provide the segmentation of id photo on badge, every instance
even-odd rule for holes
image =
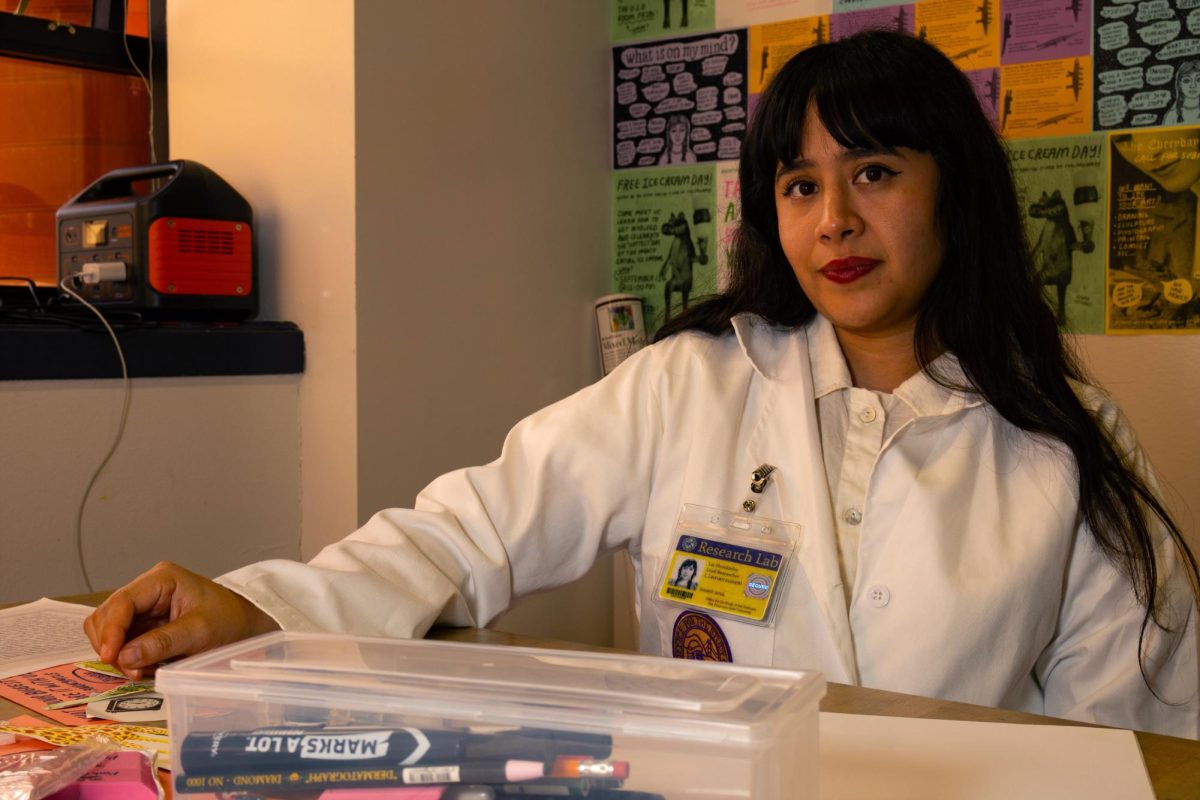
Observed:
[[[691,597],[698,585],[706,563],[704,559],[682,554],[677,552],[672,562],[669,583],[665,590],[667,595],[686,599]]]

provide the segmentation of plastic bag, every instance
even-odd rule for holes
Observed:
[[[37,751],[0,756],[0,800],[40,800],[69,785],[108,755],[121,749],[119,744],[103,734],[97,734],[80,743],[46,751]]]

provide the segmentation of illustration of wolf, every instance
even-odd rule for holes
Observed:
[[[1066,293],[1072,277],[1072,253],[1078,249],[1088,254],[1094,250],[1090,227],[1081,224],[1081,237],[1077,238],[1070,217],[1068,205],[1057,189],[1050,195],[1043,191],[1040,198],[1030,204],[1028,212],[1030,218],[1043,220],[1032,244],[1032,253],[1038,276],[1042,284],[1055,286],[1057,293],[1056,318],[1061,326],[1066,323]]]
[[[704,241],[700,242],[699,253],[692,239],[690,227],[684,212],[671,214],[661,229],[662,235],[670,238],[667,254],[660,271],[660,277],[664,282],[664,321],[670,320],[672,293],[679,292],[682,296],[682,309],[686,311],[693,283],[693,263],[707,264],[708,258]]]

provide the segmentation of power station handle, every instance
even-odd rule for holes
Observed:
[[[128,197],[133,195],[133,184],[137,181],[164,178],[173,179],[179,175],[185,162],[177,161],[118,169],[108,172],[93,183],[76,198],[74,202],[88,202]]]

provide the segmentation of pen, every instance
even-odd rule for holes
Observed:
[[[434,786],[419,788],[371,789],[345,789],[329,790],[321,794],[318,800],[494,800],[495,794],[491,787],[483,785],[464,785],[460,786]]]
[[[555,759],[548,773],[548,777],[561,778],[589,777],[608,778],[622,780],[628,778],[629,772],[629,763],[625,761],[598,761],[589,757],[571,756],[562,756]]]
[[[186,736],[180,748],[179,765],[183,772],[194,775],[245,770],[272,770],[305,769],[327,765],[394,766],[486,760],[516,760],[552,762],[562,754],[603,758],[611,754],[611,736],[530,729],[485,734],[462,731],[428,730],[407,727],[387,729],[283,727],[242,731],[193,732]]]
[[[175,789],[178,794],[246,792],[254,790],[280,792],[329,789],[369,789],[419,785],[444,784],[507,783],[514,786],[545,776],[544,762],[509,760],[420,765],[407,767],[335,765],[310,769],[260,770],[243,768],[217,773],[211,772],[200,774],[184,773],[175,775]]]
[[[545,763],[536,761],[509,760],[498,762],[469,762],[461,764],[421,766],[408,767],[400,770],[401,782],[407,784],[493,783],[528,781],[544,777],[545,771]]]
[[[516,732],[485,735],[474,734],[479,738],[473,741],[469,748],[469,755],[476,758],[487,757],[525,758],[552,762],[562,756],[577,756],[603,759],[612,754],[612,738],[605,736],[540,733],[532,734],[522,730]]]

